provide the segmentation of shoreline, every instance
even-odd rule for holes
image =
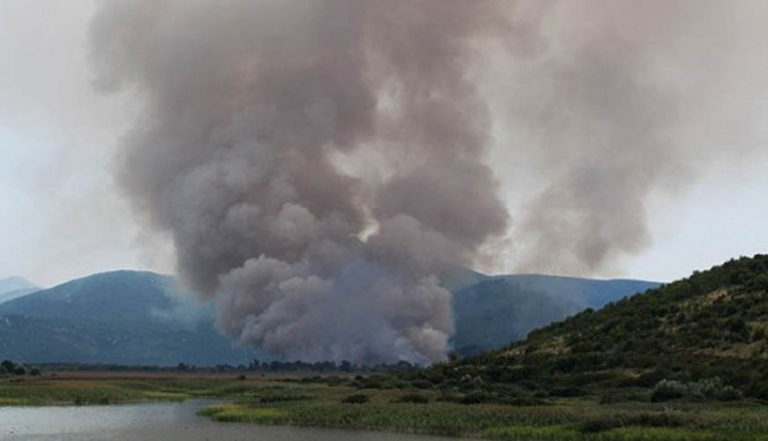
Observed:
[[[0,380],[0,410],[11,405],[27,407],[44,406],[135,405],[205,399],[214,401],[195,411],[199,416],[221,424],[235,422],[261,425],[379,432],[495,440],[608,441],[632,441],[636,440],[755,441],[763,439],[768,432],[767,406],[751,401],[725,403],[676,401],[661,403],[630,401],[601,404],[598,396],[547,399],[532,405],[489,403],[464,404],[448,400],[445,392],[436,388],[420,389],[409,386],[398,387],[360,388],[346,384],[332,385],[295,379],[235,378],[231,375],[203,376],[157,376],[151,377],[46,375],[21,381]]]

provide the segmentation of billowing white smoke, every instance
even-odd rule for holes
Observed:
[[[121,183],[154,226],[172,233],[181,275],[201,294],[217,297],[220,330],[245,342],[288,357],[306,360],[346,359],[366,363],[399,361],[428,362],[444,359],[452,329],[451,294],[441,286],[437,274],[450,266],[471,264],[488,240],[505,233],[508,216],[496,195],[497,183],[482,159],[488,139],[488,113],[465,70],[474,59],[473,40],[493,26],[495,3],[482,1],[344,0],[318,1],[251,0],[214,2],[205,0],[107,1],[93,23],[94,58],[101,88],[134,87],[147,101],[145,112],[124,141]]]

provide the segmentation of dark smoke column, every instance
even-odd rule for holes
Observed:
[[[492,36],[500,15],[495,2],[454,0],[241,0],[205,1],[179,0],[106,1],[92,23],[92,52],[99,86],[109,90],[130,88],[147,106],[123,141],[119,181],[149,225],[173,236],[181,276],[200,294],[217,297],[220,330],[242,341],[289,357],[307,360],[348,359],[359,362],[434,361],[444,358],[453,328],[449,295],[436,275],[451,265],[471,265],[484,245],[506,231],[507,215],[496,194],[496,181],[481,160],[488,142],[489,114],[467,73],[479,39]]]

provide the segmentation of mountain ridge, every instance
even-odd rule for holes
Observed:
[[[173,365],[180,362],[202,364],[246,364],[250,357],[271,358],[267,353],[241,348],[215,330],[215,310],[212,302],[201,303],[191,294],[184,291],[174,277],[147,271],[117,270],[81,277],[0,305],[0,341],[0,354],[19,360],[39,362],[96,362]],[[457,331],[450,342],[463,355],[500,347],[523,337],[533,328],[565,317],[588,307],[594,307],[636,292],[655,282],[633,282],[629,284],[578,278],[535,275],[507,275],[489,276],[459,267],[446,277],[445,285],[451,284]],[[208,355],[194,355],[194,341],[203,344],[197,351]],[[147,350],[142,350],[140,341],[146,341]],[[123,345],[126,349],[122,351],[115,345]]]
[[[246,364],[254,358],[269,358],[262,352],[239,347],[215,330],[213,310],[210,306],[197,303],[193,296],[180,293],[172,277],[150,272],[120,270],[83,277],[4,303],[0,305],[0,353],[8,358],[30,362],[64,362],[173,365],[179,363],[212,365],[217,364]]]

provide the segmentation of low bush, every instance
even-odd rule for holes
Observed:
[[[731,386],[726,386],[718,393],[717,399],[724,401],[738,401],[743,399],[743,393],[739,390]]]
[[[649,397],[646,392],[618,391],[610,391],[600,396],[599,404],[605,405],[606,404],[622,403],[627,402],[645,402],[649,401]]]
[[[567,387],[563,388],[554,388],[549,390],[549,395],[553,397],[578,397],[588,395],[587,391],[581,388],[575,387]]]
[[[363,404],[369,402],[370,400],[369,396],[362,394],[353,394],[345,397],[341,399],[341,403],[356,404]]]
[[[417,379],[419,380],[415,380],[411,381],[411,386],[418,389],[430,389],[434,387],[433,383],[429,381],[421,379]]]
[[[661,402],[670,400],[683,398],[704,399],[711,399],[723,401],[734,401],[743,399],[743,395],[741,391],[729,385],[725,385],[719,377],[715,377],[694,382],[682,382],[674,380],[661,380],[654,388],[651,397],[651,402]]]
[[[429,399],[425,396],[420,394],[415,393],[413,394],[407,394],[400,397],[396,399],[396,402],[402,403],[406,403],[425,404],[429,403]]]
[[[663,413],[644,413],[633,415],[609,415],[604,417],[592,419],[582,422],[579,426],[579,431],[583,433],[595,433],[621,427],[637,426],[658,427],[680,427],[686,424],[686,420],[682,415],[665,412]]]
[[[10,360],[5,360],[0,363],[0,375],[11,375],[22,376],[27,375],[28,371],[26,367],[21,364],[16,363]]]
[[[683,383],[675,380],[661,380],[654,388],[651,397],[651,402],[656,402],[667,401],[681,398],[690,393],[690,389]]]
[[[518,396],[520,397],[508,398],[503,398],[498,400],[498,404],[503,404],[522,407],[529,406],[540,406],[549,405],[549,402],[541,399],[530,396]]]
[[[489,401],[489,397],[486,393],[482,392],[474,392],[466,394],[459,399],[459,403],[467,405],[483,403]]]
[[[312,397],[305,395],[264,395],[266,396],[259,397],[257,401],[261,404],[266,404],[284,402],[310,400]]]

